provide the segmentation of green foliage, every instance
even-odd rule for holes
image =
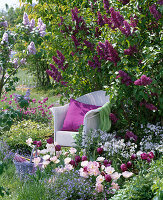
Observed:
[[[3,138],[10,147],[10,148],[15,150],[17,149],[26,151],[26,149],[30,149],[29,148],[26,143],[26,140],[29,138],[33,138],[34,142],[36,140],[40,140],[44,141],[46,137],[47,139],[52,133],[52,129],[45,124],[41,123],[37,123],[30,120],[24,120],[20,122],[19,122],[16,124],[12,125],[10,131],[8,131],[3,134]]]
[[[154,162],[153,162],[152,166],[149,170],[149,171],[146,175],[142,175],[142,174],[135,177],[130,181],[129,181],[125,184],[123,189],[118,190],[118,194],[111,198],[113,200],[124,200],[122,199],[129,200],[127,199],[134,200],[142,200],[161,199],[162,192],[162,184],[163,172],[162,165],[163,160],[161,159]],[[161,187],[158,187],[159,184]]]
[[[21,120],[22,114],[19,110],[15,110],[13,107],[9,106],[4,106],[4,108],[3,108],[4,110],[0,109],[0,119],[1,117],[0,124],[0,135],[1,135],[3,131],[7,131],[11,129],[10,128],[16,119],[16,121],[17,121]]]

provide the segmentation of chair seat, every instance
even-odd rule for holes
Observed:
[[[64,131],[57,131],[56,134],[56,139],[57,143],[61,145],[62,146],[74,146],[74,141],[76,141],[72,138],[77,134],[79,134],[79,132]]]

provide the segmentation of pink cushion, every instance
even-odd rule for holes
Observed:
[[[64,121],[62,131],[78,131],[79,127],[83,124],[85,114],[89,111],[95,109],[99,108],[100,106],[91,105],[79,102],[73,99],[70,99],[70,102],[68,110]]]

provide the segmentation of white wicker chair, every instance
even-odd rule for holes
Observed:
[[[62,131],[61,131],[63,124],[69,105],[70,104],[66,104],[66,105],[58,107],[52,107],[51,110],[54,117],[54,141],[63,146],[72,146],[74,145],[74,141],[73,136],[76,134],[78,134],[78,132]],[[96,91],[82,96],[77,98],[76,100],[83,103],[99,106],[103,106],[106,102],[109,102],[109,96],[106,96],[106,92],[101,90],[100,91]],[[84,121],[83,126],[84,124],[83,130],[83,134],[87,134],[90,129],[98,129],[99,127],[99,109],[94,109],[96,110],[91,110],[85,114]]]

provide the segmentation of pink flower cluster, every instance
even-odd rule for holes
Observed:
[[[161,14],[157,9],[155,4],[153,4],[153,5],[149,7],[150,12],[156,20],[158,20],[163,16]]]
[[[147,75],[142,75],[140,79],[137,79],[134,83],[135,85],[144,86],[150,85],[152,83],[152,79],[151,78],[146,76]]]
[[[33,100],[29,101],[30,97],[29,99],[28,94],[27,92],[26,95],[24,97],[27,101],[28,99],[29,106],[26,111],[25,109],[24,111],[24,109],[19,107],[18,99],[17,97],[21,95],[16,95],[14,94],[9,96],[10,99],[8,100],[7,96],[4,95],[2,100],[0,101],[3,102],[8,103],[10,105],[14,107],[16,106],[16,110],[17,109],[25,115],[32,116],[40,115],[40,113],[42,117],[47,117],[47,119],[52,119],[51,111],[49,109],[55,105],[53,104],[52,104],[49,106],[48,107],[45,103],[47,102],[48,98],[49,97],[44,98],[43,101],[40,101],[40,100],[37,102],[39,105],[34,106],[35,103],[36,105],[36,99],[31,99]],[[12,97],[15,96],[15,98]]]
[[[105,42],[106,43],[99,42],[97,48],[98,55],[100,56],[100,59],[103,59],[107,61],[108,60],[114,63],[115,67],[116,66],[118,61],[120,61],[120,58],[117,51],[113,48],[112,43],[111,45],[107,39]]]
[[[108,0],[103,0],[104,8],[105,9],[107,13],[109,13],[109,9],[110,5]]]
[[[154,157],[154,156],[153,152],[148,152],[150,153],[143,153],[140,155],[142,160],[147,160],[147,162],[151,162],[151,159],[155,158]]]
[[[121,83],[126,85],[127,86],[131,85],[132,81],[130,76],[125,72],[121,70],[119,70],[119,73],[117,77],[115,78],[121,78]]]

